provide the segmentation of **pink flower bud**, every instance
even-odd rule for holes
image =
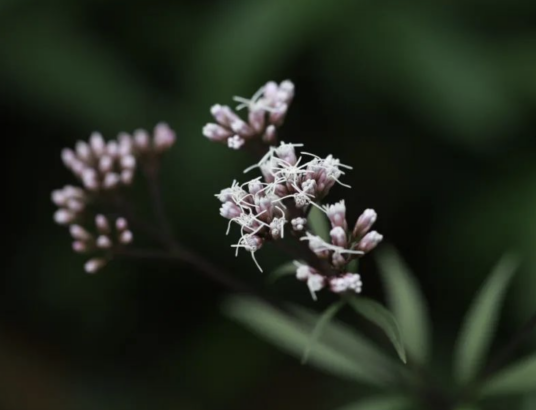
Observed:
[[[340,247],[345,248],[346,248],[348,244],[347,235],[345,231],[342,227],[338,226],[334,227],[330,232],[331,239],[333,244]]]
[[[262,139],[264,143],[271,145],[275,144],[277,141],[277,136],[276,127],[273,125],[269,125],[266,129]]]
[[[92,237],[90,233],[81,226],[79,225],[71,225],[69,229],[70,231],[71,236],[75,239],[82,241],[87,241],[91,239]]]
[[[76,151],[78,158],[86,163],[90,161],[92,156],[90,148],[88,144],[82,141],[78,141],[75,146]]]
[[[121,181],[121,180],[120,176],[116,173],[110,172],[111,173],[107,173],[104,177],[103,186],[106,189],[112,189],[118,186]]]
[[[366,209],[360,216],[357,221],[354,228],[353,233],[354,238],[358,239],[364,236],[370,229],[375,222],[377,218],[376,212],[372,209]]]
[[[142,153],[147,152],[149,148],[149,144],[150,140],[149,135],[146,131],[142,129],[137,129],[139,130],[134,131],[133,137],[134,141],[134,145],[138,152]]]
[[[121,233],[119,237],[119,242],[122,244],[127,244],[131,243],[133,239],[133,235],[131,231],[127,230],[126,230],[122,232]]]
[[[70,223],[74,220],[74,215],[69,211],[65,209],[60,209],[55,212],[54,216],[54,220],[57,224],[62,225],[66,225]]]
[[[217,124],[211,123],[207,123],[203,128],[202,132],[204,136],[213,141],[221,142],[227,140],[233,133],[230,131]]]
[[[106,264],[107,263],[105,259],[99,258],[93,258],[86,262],[84,266],[85,271],[90,274],[96,273],[99,270],[103,268]]]
[[[342,227],[345,232],[347,230],[346,213],[346,209],[344,200],[342,200],[335,204],[331,205],[326,208],[326,212],[329,219],[331,223],[332,227]]]
[[[375,231],[371,231],[364,236],[357,245],[357,249],[366,253],[371,251],[372,250],[382,241],[383,237],[382,235]]]
[[[101,134],[97,132],[93,132],[95,133],[92,133],[89,140],[90,142],[90,146],[93,153],[96,157],[101,157],[104,153],[106,148],[106,144]]]
[[[174,143],[176,139],[176,135],[174,131],[165,123],[160,123],[156,125],[154,132],[154,146],[157,152],[162,152],[170,148]]]
[[[107,218],[103,215],[102,214],[98,214],[95,218],[95,222],[96,226],[100,233],[104,234],[108,234],[110,231],[110,225]]]
[[[96,243],[97,247],[101,248],[102,249],[108,249],[112,247],[112,243],[109,237],[104,235],[102,235],[98,237]]]
[[[126,219],[122,217],[116,219],[116,229],[119,231],[124,231],[124,230],[128,229],[128,223]]]
[[[237,150],[241,148],[244,145],[245,141],[243,138],[238,135],[234,135],[234,136],[228,139],[227,142],[229,148]]]

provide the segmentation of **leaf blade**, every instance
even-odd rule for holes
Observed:
[[[381,275],[386,289],[388,305],[399,325],[405,346],[411,357],[421,364],[426,363],[430,350],[431,329],[427,304],[415,278],[394,248],[384,247],[378,251],[377,259]]]
[[[360,401],[355,403],[351,403],[340,408],[337,410],[404,410],[412,408],[412,402],[407,398],[403,396],[396,396],[386,397],[382,396],[380,397],[375,397],[364,399]]]
[[[530,393],[536,393],[536,354],[533,355],[514,364],[501,371],[485,383],[481,393],[486,397],[504,395]]]
[[[506,254],[498,263],[477,294],[464,320],[457,342],[454,354],[454,373],[457,380],[461,385],[473,379],[481,368],[485,357],[489,350],[494,332],[496,328],[501,305],[508,285],[519,263],[514,255]]]
[[[326,241],[330,241],[330,225],[326,214],[319,209],[315,206],[311,206],[308,217],[308,223],[311,229],[314,234],[319,236]]]
[[[383,306],[377,302],[367,298],[361,297],[353,297],[349,299],[350,305],[360,314],[373,323],[382,329],[389,339],[403,363],[407,362],[406,354],[399,327],[393,315]]]
[[[230,318],[246,326],[255,333],[273,343],[286,352],[296,357],[300,357],[308,340],[312,326],[308,326],[301,321],[291,316],[252,298],[236,296],[232,296],[227,299],[223,306],[224,313]],[[388,383],[373,372],[363,366],[360,361],[346,355],[338,349],[323,341],[319,341],[309,361],[310,364],[326,372],[347,380],[351,380],[371,385],[385,387]]]

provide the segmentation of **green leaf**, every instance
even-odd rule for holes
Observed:
[[[524,397],[522,401],[521,408],[521,410],[532,410],[536,409],[536,393],[534,394],[530,394]]]
[[[320,236],[323,240],[329,241],[330,237],[329,233],[330,231],[330,225],[326,214],[319,209],[315,206],[312,206],[309,212],[308,219],[308,223],[311,229],[314,234]]]
[[[403,396],[397,396],[387,397],[384,396],[380,397],[368,398],[358,402],[346,405],[337,410],[398,410],[413,409],[414,407],[411,401],[407,398]]]
[[[479,292],[466,316],[459,336],[454,354],[454,370],[456,379],[460,384],[464,384],[472,380],[480,369],[489,350],[492,339],[495,332],[497,323],[505,292],[510,281],[519,263],[517,258],[508,254],[500,260]]]
[[[427,305],[415,278],[394,248],[383,246],[377,255],[380,270],[386,289],[388,305],[398,323],[405,345],[411,358],[421,364],[425,364],[430,352],[430,323]]]
[[[336,303],[335,303],[328,307],[320,317],[315,326],[311,334],[310,340],[305,349],[302,358],[302,364],[306,364],[309,358],[310,354],[314,347],[317,341],[325,327],[335,316],[342,308],[346,302],[344,299],[342,299]]]
[[[294,275],[296,272],[297,268],[293,261],[290,261],[280,266],[272,272],[268,274],[267,279],[266,278],[267,283],[272,284],[284,277]]]
[[[487,397],[502,395],[532,393],[536,393],[536,354],[533,355],[509,366],[488,380],[483,387],[482,394]]]
[[[360,314],[370,321],[372,322],[382,329],[390,340],[403,363],[407,363],[406,354],[401,335],[398,325],[393,315],[382,305],[370,299],[362,297],[353,297],[349,299],[350,305]]]
[[[225,302],[223,308],[224,313],[229,317],[245,325],[260,336],[273,343],[283,350],[296,357],[301,357],[304,348],[309,340],[313,325],[298,319],[285,312],[276,309],[256,299],[240,296],[231,296]],[[326,372],[347,380],[351,380],[378,386],[384,387],[389,384],[364,365],[359,358],[347,354],[342,350],[320,339],[309,359],[310,364]]]
[[[324,343],[343,354],[355,362],[359,362],[361,367],[367,372],[374,375],[378,378],[395,384],[399,383],[399,377],[409,378],[410,376],[406,368],[400,365],[399,362],[394,360],[356,330],[344,323],[335,319],[326,324],[322,333],[319,339]],[[290,311],[297,316],[300,321],[311,328],[317,324],[319,319],[319,315],[301,307],[295,307]]]

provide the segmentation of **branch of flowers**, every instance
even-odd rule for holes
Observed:
[[[126,248],[114,250],[114,255],[120,257],[136,259],[152,259],[170,262],[185,263],[193,267],[208,278],[228,289],[236,292],[252,294],[264,300],[268,299],[263,295],[261,296],[259,292],[245,284],[215,265],[209,262],[197,254],[184,248],[178,246],[174,251],[169,251],[141,249],[132,249]]]

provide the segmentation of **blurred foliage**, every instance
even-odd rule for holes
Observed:
[[[62,168],[58,152],[96,129],[108,136],[165,120],[178,131],[179,143],[166,160],[163,185],[178,237],[253,284],[265,284],[248,257],[235,260],[213,194],[229,184],[251,160],[244,155],[207,142],[199,133],[213,103],[230,103],[233,95],[251,95],[264,81],[292,78],[298,91],[282,134],[284,141],[305,143],[308,151],[334,155],[355,168],[344,179],[354,190],[334,189],[332,201],[345,197],[351,219],[370,206],[380,215],[378,230],[399,249],[416,274],[430,308],[434,331],[434,364],[440,379],[453,368],[444,352],[452,348],[463,313],[499,255],[513,248],[523,261],[502,314],[497,340],[489,347],[494,352],[535,309],[536,269],[536,125],[533,118],[536,111],[536,2],[525,0],[406,2],[385,1],[257,0],[204,1],[6,0],[0,2],[0,113],[6,142],[5,183],[8,208],[1,285],[0,353],[2,368],[0,407],[7,409],[251,409],[327,409],[356,401],[356,408],[381,408],[397,398],[380,397],[378,402],[359,404],[372,390],[343,384],[283,354],[220,316],[219,305],[223,290],[181,265],[117,262],[95,277],[82,274],[82,259],[71,254],[67,233],[52,224],[49,191],[73,180]],[[306,288],[292,279],[282,279],[273,286],[283,299],[312,305]],[[372,260],[365,258],[360,265],[367,296],[381,297],[380,280]],[[263,249],[258,258],[270,269],[285,261],[274,249]],[[509,408],[532,408],[533,397],[508,403]],[[322,298],[313,308],[320,311],[330,302]],[[139,203],[145,203],[144,190],[139,190]],[[493,399],[488,408],[505,404]],[[512,377],[525,370],[513,368]]]

